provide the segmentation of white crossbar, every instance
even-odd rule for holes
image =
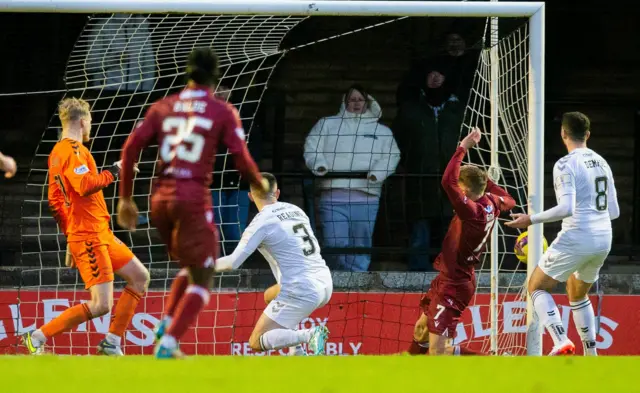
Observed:
[[[432,16],[455,17],[485,17],[489,16],[506,17],[527,17],[533,15],[544,6],[544,2],[481,2],[441,1],[325,1],[259,0],[248,1],[235,0],[0,0],[0,12],[18,12],[91,13],[189,13],[212,14],[256,14],[318,16],[322,15],[387,16]]]

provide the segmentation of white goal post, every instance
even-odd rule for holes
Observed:
[[[527,179],[528,207],[530,215],[543,211],[544,187],[544,93],[545,41],[545,2],[511,2],[399,1],[308,1],[260,0],[249,1],[237,0],[106,0],[98,1],[76,0],[0,0],[0,12],[57,13],[155,13],[261,15],[320,16],[417,16],[462,17],[528,17],[529,64],[528,69],[528,167]],[[542,350],[542,336],[540,328],[535,320],[531,302],[527,300],[527,354],[540,355]],[[541,224],[532,226],[529,231],[529,238],[527,276],[531,274],[542,254],[543,228]],[[492,275],[491,301],[496,302],[496,277]],[[491,112],[491,121],[498,115],[497,109]],[[497,148],[491,143],[492,151]]]

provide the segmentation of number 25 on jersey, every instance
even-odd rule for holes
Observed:
[[[209,131],[213,125],[213,121],[209,119],[197,116],[193,116],[188,118],[180,117],[168,117],[163,121],[162,128],[163,132],[173,134],[165,136],[160,151],[160,155],[163,162],[171,162],[174,158],[191,163],[195,163],[199,161],[201,157],[205,142],[205,136],[193,132],[196,127]]]

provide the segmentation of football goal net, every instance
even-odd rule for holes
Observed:
[[[66,86],[60,97],[81,97],[90,103],[94,126],[88,146],[100,169],[118,161],[124,141],[152,103],[185,87],[184,68],[187,55],[196,46],[214,47],[220,59],[221,77],[217,93],[238,109],[251,144],[265,92],[276,69],[288,53],[360,34],[367,29],[388,28],[409,18],[433,17],[486,18],[486,30],[460,130],[461,139],[473,125],[484,129],[486,137],[467,157],[467,161],[490,170],[491,176],[515,197],[520,211],[541,212],[543,207],[544,2],[330,1],[105,0],[98,3],[75,1],[0,1],[0,10],[7,12],[58,12],[91,14],[69,57],[64,78]],[[419,300],[434,274],[403,272],[373,272],[359,273],[335,271],[334,276],[335,291],[331,303],[301,322],[301,327],[327,323],[332,333],[327,348],[327,354],[390,354],[404,351],[412,339],[413,325],[419,314]],[[66,243],[47,207],[48,156],[60,135],[60,123],[55,113],[40,140],[31,165],[22,215],[22,285],[10,295],[17,300],[10,307],[13,324],[5,326],[5,335],[14,337],[57,316],[65,307],[89,300],[77,272],[64,266]],[[540,355],[543,338],[524,290],[527,275],[536,265],[531,262],[525,268],[517,263],[512,249],[518,233],[496,224],[481,265],[477,270],[477,294],[457,330],[456,342],[489,352]],[[138,230],[131,234],[115,224],[118,182],[103,190],[115,233],[151,271],[151,285],[125,337],[126,354],[153,352],[153,327],[162,314],[166,294],[177,269],[148,218],[151,187],[157,164],[157,146],[143,151],[134,185],[134,197],[140,209]],[[188,354],[250,354],[247,343],[252,327],[264,308],[262,290],[274,280],[268,271],[244,269],[216,277],[211,301],[180,347]],[[232,209],[230,217],[219,212],[217,224],[241,229],[247,223],[241,218],[238,175],[228,154],[222,150],[217,157],[212,194],[217,208]],[[109,326],[109,314],[48,342],[48,351],[61,354],[90,354]],[[289,47],[284,40],[312,18],[323,16],[342,17],[380,17],[375,23],[306,42],[301,36]],[[542,224],[529,228],[528,260],[538,261],[542,253]],[[524,18],[510,30],[498,29],[498,18]],[[222,229],[221,244],[232,249],[238,239],[227,239]],[[0,341],[7,351],[18,341]]]

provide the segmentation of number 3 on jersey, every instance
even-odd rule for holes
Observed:
[[[298,234],[299,230],[303,232],[303,236],[301,236],[302,240],[305,245],[302,249],[304,255],[307,256],[313,255],[317,250],[317,249],[311,236],[305,225],[301,223],[292,227],[294,234]]]
[[[193,116],[188,118],[178,117],[167,117],[163,122],[162,126],[163,132],[168,133],[175,132],[175,134],[165,136],[160,151],[161,158],[165,163],[170,162],[175,158],[192,163],[198,162],[201,157],[205,142],[205,137],[197,133],[193,133],[194,128],[198,127],[207,131],[211,129],[213,125],[212,120],[197,116]]]

